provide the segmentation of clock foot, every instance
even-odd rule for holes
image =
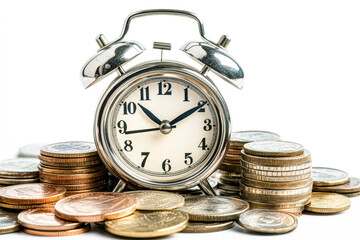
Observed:
[[[212,196],[216,196],[216,194],[214,190],[209,183],[207,179],[204,180],[198,185],[201,190],[207,195]]]
[[[123,191],[126,185],[126,183],[121,179],[120,178],[117,184],[113,190],[112,192],[117,192],[119,193]]]

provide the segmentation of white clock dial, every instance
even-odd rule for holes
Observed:
[[[193,79],[181,78],[169,75],[165,77],[157,77],[147,78],[143,81],[138,81],[117,97],[111,107],[107,127],[112,148],[119,161],[137,175],[159,181],[172,181],[190,176],[204,166],[211,156],[219,138],[219,117],[214,104],[205,89]]]

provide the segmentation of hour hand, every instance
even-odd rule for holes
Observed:
[[[147,116],[154,122],[159,125],[163,122],[162,121],[156,117],[153,113],[146,108],[140,104],[138,102],[138,105]]]

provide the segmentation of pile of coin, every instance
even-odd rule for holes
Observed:
[[[0,207],[11,209],[16,209],[21,210],[26,209],[46,207],[54,207],[55,203],[60,199],[64,198],[66,190],[65,188],[59,186],[55,186],[43,183],[31,183],[29,184],[21,184],[4,187],[0,189]]]
[[[221,175],[219,180],[218,189],[219,195],[228,196],[239,196],[240,189],[241,167],[241,151],[246,143],[249,143],[255,141],[271,141],[280,140],[280,136],[275,133],[264,131],[238,131],[231,134],[230,140],[230,144],[229,148],[221,165],[220,166],[218,171]]]
[[[262,141],[245,144],[241,153],[242,159],[241,161],[242,165],[241,196],[245,199],[249,201],[251,208],[260,208],[282,210],[293,213],[297,215],[301,215],[305,205],[309,203],[311,196],[312,187],[311,168],[311,160],[310,151],[304,150],[303,146],[297,143],[282,141]]]
[[[40,161],[39,170],[41,182],[61,186],[66,189],[66,196],[87,192],[103,191],[107,185],[107,180],[108,173],[98,156],[95,144],[91,143],[74,141],[75,142],[64,142],[47,145],[41,148],[41,153],[39,156]]]
[[[2,234],[14,232],[18,231],[20,228],[20,226],[17,220],[18,213],[13,212],[5,210],[0,208],[0,234]]]
[[[12,185],[17,184],[34,183],[39,182],[39,172],[37,167],[40,161],[36,158],[27,158],[21,157],[23,158],[17,158],[2,160],[0,162],[0,185]]]

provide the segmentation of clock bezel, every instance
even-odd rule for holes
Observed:
[[[165,190],[179,190],[184,189],[198,185],[209,177],[218,167],[221,163],[228,148],[231,130],[230,115],[225,101],[219,91],[209,78],[202,75],[195,69],[179,62],[170,61],[168,62],[150,62],[141,64],[134,67],[121,76],[115,79],[107,88],[101,98],[96,111],[94,126],[94,135],[95,141],[100,157],[111,173],[117,177],[132,184],[152,189]],[[219,119],[219,138],[212,155],[211,159],[207,161],[199,171],[184,179],[171,182],[155,181],[148,178],[144,178],[140,177],[130,169],[123,166],[122,162],[117,157],[110,145],[109,138],[111,133],[107,131],[107,121],[110,111],[110,107],[117,96],[127,90],[130,85],[142,78],[143,74],[165,73],[174,73],[180,75],[184,75],[197,80],[198,84],[206,90],[208,97],[213,103],[214,107]]]

